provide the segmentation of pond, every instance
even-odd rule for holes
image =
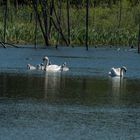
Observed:
[[[124,49],[110,48],[90,48],[88,52],[83,48],[70,48],[62,47],[57,50],[54,48],[43,49],[23,48],[8,48],[6,49],[0,48],[0,125],[0,139],[5,140],[17,139],[24,140],[30,139],[37,140],[39,139],[44,140],[48,139],[51,140],[82,140],[109,140],[107,139],[116,140],[135,140],[140,139],[140,85],[140,64],[139,66],[140,56],[135,49],[123,48]],[[65,61],[70,69],[68,72],[49,73],[37,70],[27,70],[27,65],[28,63],[36,65],[42,62],[42,58],[47,55],[50,58],[51,62],[60,65]],[[108,72],[112,66],[113,67],[123,66],[123,65],[127,67],[128,70],[124,78],[112,78],[108,76]]]

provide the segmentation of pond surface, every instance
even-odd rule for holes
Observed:
[[[139,66],[140,59],[140,55],[136,53],[137,51],[133,49],[125,48],[120,50],[107,48],[92,48],[87,51],[83,48],[66,48],[64,47],[57,50],[53,48],[43,49],[20,48],[16,49],[14,48],[0,49],[0,126],[0,139],[5,140],[26,140],[30,139],[35,140],[41,139],[42,140],[107,140],[139,140],[140,138],[140,79],[140,64]],[[71,70],[67,72],[49,73],[37,70],[33,71],[27,70],[26,67],[28,63],[36,65],[42,62],[42,57],[48,55],[52,63],[61,64],[65,61]],[[112,78],[108,77],[108,72],[112,66],[116,67],[126,65],[128,70],[124,78]]]

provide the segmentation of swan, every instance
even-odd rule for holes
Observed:
[[[43,59],[44,66],[44,70],[47,71],[55,72],[60,71],[67,71],[70,69],[66,66],[66,62],[65,62],[61,65],[51,64],[51,62],[50,62],[48,57],[46,55]]]
[[[35,70],[36,68],[36,67],[30,64],[27,64],[27,69],[31,70]]]
[[[44,64],[42,63],[40,64],[39,64],[36,66],[37,70],[44,70]]]
[[[61,67],[61,70],[64,71],[68,71],[70,69],[66,66],[66,62],[64,62]]]
[[[48,57],[46,55],[43,59],[44,65],[44,70],[47,71],[54,72],[61,71],[62,66],[60,66],[55,64],[51,64]]]
[[[113,77],[116,76],[124,77],[123,76],[125,72],[126,74],[127,68],[124,66],[120,67],[122,68],[113,68],[115,67],[111,68],[110,72],[109,70],[109,75]]]

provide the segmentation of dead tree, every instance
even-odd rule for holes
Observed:
[[[61,16],[62,12],[62,0],[58,0],[58,22],[59,20],[58,24],[60,25],[58,25],[60,28],[61,24],[61,18],[62,14]],[[58,32],[56,45],[56,49],[57,49],[60,37],[60,33]]]
[[[48,29],[48,11],[47,13],[48,6],[48,2],[45,0],[39,0],[40,2],[40,6],[41,4],[43,18],[44,24],[45,40],[46,46],[49,46],[49,42]]]
[[[138,53],[140,53],[140,24],[139,22],[139,27],[138,40]]]
[[[86,50],[88,50],[88,31],[89,17],[89,0],[86,0]]]
[[[121,25],[122,15],[122,0],[119,0],[119,4],[120,2],[119,7],[119,20],[118,27],[119,29]]]
[[[39,4],[41,8],[41,11],[38,10],[38,7],[36,3],[36,0],[32,0],[33,4],[33,7],[35,12],[37,16],[37,19],[39,23],[41,30],[42,31],[46,46],[48,46],[51,44],[49,43],[51,38],[50,37],[51,33],[51,29],[53,25],[56,30],[61,36],[63,40],[66,44],[68,47],[68,43],[63,32],[58,16],[55,8],[54,1],[55,0],[51,0],[49,5],[48,1],[49,2],[50,1],[44,0],[39,0]],[[49,10],[50,8],[50,12]]]
[[[17,14],[18,6],[18,0],[14,0],[15,13],[16,14]]]
[[[45,0],[39,0],[39,4],[41,5],[41,10],[42,8],[41,14],[38,10],[37,0],[32,0],[33,4],[33,6],[35,13],[37,17],[37,19],[39,23],[41,29],[45,42],[46,46],[49,46],[48,31],[48,24],[47,15],[46,4]],[[42,13],[43,17],[42,19],[41,15]],[[43,18],[43,22],[42,24],[42,20]]]
[[[34,31],[35,37],[34,39],[35,43],[35,48],[37,48],[36,44],[37,46],[37,30],[38,22],[37,17],[37,13],[35,11],[35,33]],[[35,2],[37,8],[38,6],[38,0],[36,0],[36,4]]]
[[[52,16],[52,22],[54,26],[57,31],[61,36],[66,45],[68,46],[68,43],[66,39],[64,33],[63,35],[63,31],[59,20],[57,13],[56,12],[55,6],[54,9],[54,15],[56,20],[56,22]]]
[[[6,41],[6,33],[7,23],[8,9],[8,0],[6,0],[5,3],[5,7],[4,20],[4,44]]]
[[[51,37],[51,33],[52,25],[52,18],[51,17],[53,16],[54,4],[54,0],[51,0],[50,3],[50,9],[49,16],[50,14],[49,19],[49,28],[48,26],[49,30],[48,28],[48,33],[49,39]]]
[[[68,45],[70,45],[70,18],[69,11],[70,5],[69,0],[67,0],[67,22],[68,34]]]

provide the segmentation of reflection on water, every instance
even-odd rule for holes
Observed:
[[[122,48],[119,52],[115,49],[99,48],[92,48],[88,51],[81,47],[77,48],[63,47],[58,49],[49,48],[45,50],[43,49],[21,49],[9,48],[0,50],[0,140],[26,140],[30,139],[37,140],[39,139],[44,140],[89,140],[136,140],[140,139],[140,85],[140,72],[140,65],[138,65],[140,61],[140,56],[132,51],[124,51]],[[47,55],[53,63],[61,65],[63,62],[67,62],[70,69],[69,73],[48,73],[41,71],[28,71],[25,66],[29,63],[35,65],[41,63],[42,57]],[[126,64],[128,71],[126,74],[126,78],[108,78],[108,70],[113,66],[121,66]]]
[[[113,102],[118,104],[120,104],[116,102],[120,102],[120,100],[123,95],[126,91],[126,79],[123,77],[109,77],[109,81],[111,82],[111,94],[113,98]]]
[[[82,76],[84,77],[64,75],[66,74],[64,73],[50,73],[44,72],[41,76],[37,76],[29,74],[30,75],[24,75],[0,74],[0,97],[5,97],[19,99],[17,98],[29,99],[27,98],[36,99],[44,99],[51,103],[52,102],[58,101],[60,103],[70,103],[88,105],[101,105],[114,104],[114,100],[118,101],[118,103],[114,105],[127,104],[134,104],[138,103],[138,100],[140,95],[138,91],[140,90],[139,84],[140,82],[139,80],[132,80],[125,78],[119,78],[115,77],[111,78],[111,77],[107,78],[95,77],[88,77]]]
[[[124,92],[125,92],[126,86],[126,79],[125,79],[122,77],[109,77],[112,85],[112,94],[118,95]]]
[[[52,95],[56,94],[56,92],[60,89],[61,83],[61,72],[56,72],[58,73],[54,72],[48,72],[50,73],[46,72],[44,78],[44,98],[47,98],[47,95],[48,91],[52,93],[50,94],[54,94]]]
[[[125,140],[139,139],[140,137],[139,129],[140,125],[140,93],[139,95],[140,87],[140,80],[135,81],[130,79],[120,78],[89,77],[81,76],[73,76],[65,75],[65,73],[47,73],[43,72],[41,76],[28,74],[23,75],[9,74],[0,74],[0,135],[0,139],[4,140],[5,139],[9,140],[13,139],[16,140],[20,139],[21,140],[32,139],[36,140],[40,139],[45,140],[47,139],[52,140],[56,140],[58,139],[63,140],[67,139],[68,140],[79,140],[83,139],[90,140],[94,138],[97,140],[111,139],[116,140],[124,139]]]
[[[58,101],[60,103],[70,103],[88,105],[105,105],[109,104],[110,105],[114,103],[113,100],[119,100],[117,104],[114,105],[119,105],[123,104],[124,105],[131,104],[133,105],[138,103],[140,94],[139,95],[140,87],[139,88],[140,81],[138,80],[132,80],[125,78],[116,78],[88,77],[82,76],[84,77],[64,75],[66,74],[64,73],[48,73],[44,72],[41,76],[37,76],[29,74],[25,75],[0,74],[0,97],[5,97],[19,99],[17,98],[29,99],[27,98],[36,99],[44,99],[51,103],[52,102]]]

